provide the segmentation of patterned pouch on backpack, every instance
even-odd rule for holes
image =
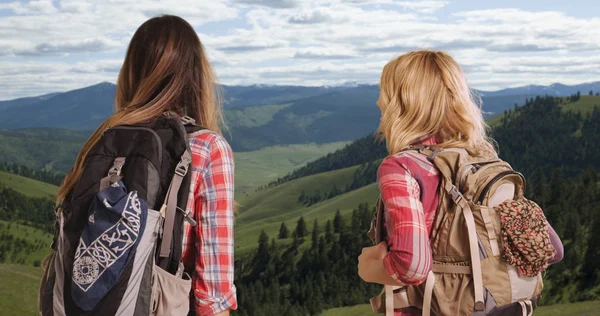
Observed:
[[[494,208],[500,217],[502,230],[501,232],[503,249],[502,259],[506,262],[517,267],[518,275],[523,276],[534,277],[540,272],[546,269],[549,260],[553,258],[556,252],[551,243],[548,231],[548,223],[542,209],[534,202],[524,198],[517,200],[508,200]]]

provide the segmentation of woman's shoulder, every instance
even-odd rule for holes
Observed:
[[[379,167],[378,173],[399,172],[407,172],[412,175],[421,174],[437,175],[439,173],[433,164],[428,160],[426,156],[413,150],[405,150],[389,156],[384,159]]]
[[[230,146],[226,139],[221,134],[208,129],[204,129],[199,131],[192,133],[188,135],[189,140],[191,149],[193,153],[207,154],[208,155],[213,152],[217,151],[230,155],[232,151]]]

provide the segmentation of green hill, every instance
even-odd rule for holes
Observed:
[[[570,110],[579,112],[583,114],[587,113],[592,112],[595,106],[600,106],[600,96],[596,96],[582,95],[578,101],[565,104],[563,106],[564,111],[568,111]]]
[[[283,109],[288,107],[292,104],[284,104],[282,105],[269,105],[245,107],[238,109],[228,110],[224,112],[225,120],[228,124],[228,128],[243,127],[256,127],[265,125],[273,119],[273,116]]]
[[[240,213],[236,218],[235,234],[236,246],[236,251],[241,253],[254,248],[259,234],[262,229],[273,238],[277,235],[281,222],[285,222],[292,231],[301,215],[310,226],[316,218],[322,226],[329,219],[333,219],[335,213],[338,208],[344,217],[350,217],[352,211],[358,204],[366,202],[373,205],[377,196],[378,187],[374,184],[325,200],[307,207],[298,201],[302,192],[308,193],[316,191],[323,192],[328,192],[335,186],[342,188],[351,183],[355,172],[359,167],[350,168],[328,172],[291,181],[281,185],[265,189],[240,200]],[[291,242],[290,238],[284,242]]]
[[[57,186],[36,180],[5,172],[0,171],[0,187],[5,187],[10,188],[18,192],[30,197],[47,198],[53,199],[56,194],[58,190]]]
[[[536,309],[534,315],[537,316],[560,316],[564,315],[575,316],[586,316],[597,315],[596,313],[600,307],[600,301],[588,301],[590,302],[585,302],[566,304],[561,304],[546,306],[542,306]],[[320,316],[353,316],[376,315],[372,311],[370,305],[366,304],[364,305],[360,305],[349,307],[330,309],[322,313]]]
[[[252,192],[252,189],[270,182],[311,161],[343,147],[347,142],[336,142],[338,143],[318,144],[307,144],[287,145],[268,147],[259,150],[248,152],[235,152],[235,159],[236,169],[235,171],[236,193],[236,198],[240,198]]]
[[[45,169],[63,173],[71,168],[82,145],[87,139],[92,132],[80,131],[74,131],[62,129],[42,128],[33,128],[35,129],[11,130],[0,130],[0,162],[18,163],[32,169]]]
[[[556,98],[559,100],[559,104],[564,112],[570,111],[577,112],[582,114],[586,114],[592,112],[595,106],[600,106],[600,96],[581,95],[580,99],[574,102],[571,101],[569,97],[561,98]],[[499,125],[507,114],[503,113],[495,116],[487,120],[487,122],[490,126],[495,127]],[[512,108],[511,112],[515,110]]]
[[[30,226],[13,223],[9,223],[5,221],[0,221],[0,259],[0,263],[16,263],[28,265],[39,265],[42,260],[51,250],[50,246],[52,241],[52,235],[39,229],[34,228]]]

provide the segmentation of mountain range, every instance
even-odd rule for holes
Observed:
[[[238,151],[250,151],[274,145],[311,143],[323,143],[354,140],[375,130],[379,122],[380,113],[375,104],[379,91],[378,85],[348,85],[331,87],[279,86],[259,85],[251,86],[223,86],[225,116],[229,131],[225,133],[234,149]],[[44,127],[80,130],[88,134],[114,111],[112,106],[116,87],[113,83],[104,82],[99,84],[75,90],[47,95],[0,102],[0,129],[9,130]],[[495,91],[475,91],[482,99],[482,107],[487,117],[500,113],[537,95],[567,96],[578,92],[586,94],[591,90],[600,92],[600,82],[569,86],[557,83],[549,86],[540,86],[532,85]]]

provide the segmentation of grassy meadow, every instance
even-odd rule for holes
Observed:
[[[334,142],[336,143],[318,144],[298,144],[267,147],[259,150],[247,152],[238,152],[234,153],[236,168],[235,172],[236,190],[236,199],[242,198],[246,195],[253,193],[256,187],[267,184],[303,165],[313,160],[321,157],[345,146],[349,142]]]
[[[0,188],[5,187],[10,188],[18,192],[30,197],[41,198],[49,198],[53,199],[58,190],[57,186],[36,180],[5,172],[0,171]]]
[[[37,306],[37,292],[42,272],[42,268],[33,266],[10,264],[0,264],[0,298],[0,315],[15,316],[35,315]]]

